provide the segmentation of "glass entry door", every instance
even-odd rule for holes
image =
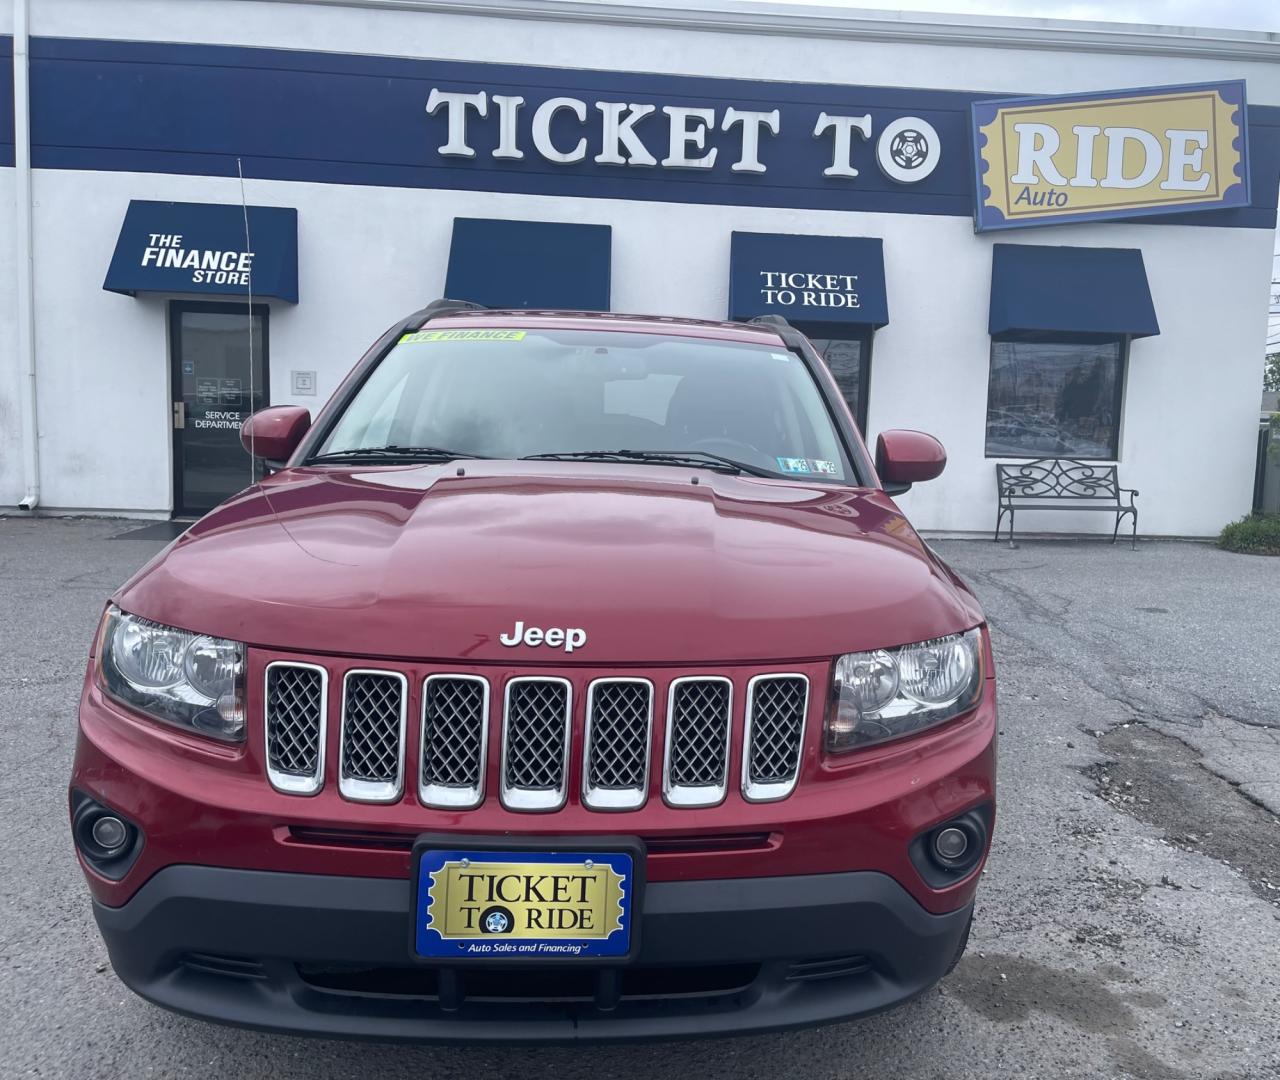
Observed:
[[[170,308],[170,339],[174,468],[174,515],[199,517],[261,476],[261,471],[240,444],[239,432],[244,419],[267,403],[268,369],[268,308],[256,304],[252,312],[243,304],[172,302]]]

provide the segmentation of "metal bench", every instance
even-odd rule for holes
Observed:
[[[994,540],[999,541],[1001,525],[1006,513],[1009,517],[1009,543],[1013,544],[1015,510],[1080,510],[1112,512],[1116,515],[1112,543],[1116,542],[1121,521],[1127,516],[1132,516],[1131,546],[1136,549],[1137,511],[1134,501],[1139,491],[1118,486],[1117,466],[1091,464],[1070,459],[1039,459],[1021,463],[997,464],[998,514]]]

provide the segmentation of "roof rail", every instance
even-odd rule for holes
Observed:
[[[803,335],[782,316],[775,314],[766,314],[753,317],[746,324],[765,326],[773,329],[790,349],[798,352],[802,351],[806,340]]]
[[[486,310],[485,305],[465,300],[442,298],[430,302],[422,309],[410,317],[409,321],[421,326],[432,319],[463,311],[476,310]]]

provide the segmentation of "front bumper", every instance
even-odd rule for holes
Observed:
[[[138,994],[166,1008],[213,1021],[284,1033],[369,1039],[517,1043],[688,1037],[760,1032],[843,1020],[887,1009],[924,991],[945,973],[964,937],[972,904],[946,914],[930,914],[888,875],[870,871],[799,876],[650,883],[643,894],[639,956],[633,966],[599,969],[517,967],[461,970],[457,979],[409,960],[410,882],[180,865],[160,870],[122,907],[93,907],[117,974]]]

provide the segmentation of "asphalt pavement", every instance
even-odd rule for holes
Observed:
[[[1188,1080],[1280,1077],[1280,722],[1280,560],[1229,555],[1200,544],[1143,542],[1136,552],[1098,542],[1023,542],[1017,550],[981,541],[939,541],[934,546],[975,586],[992,621],[1001,692],[1000,812],[969,951],[954,975],[903,1009],[865,1021],[788,1034],[675,1044],[541,1049],[430,1048],[313,1041],[248,1033],[171,1015],[136,998],[116,980],[98,937],[67,832],[65,787],[72,756],[78,690],[95,622],[110,591],[164,545],[129,536],[137,522],[0,518],[0,762],[0,833],[10,853],[0,884],[0,1077],[105,1078],[453,1078],[712,1080],[762,1078],[947,1078],[1125,1077]]]

